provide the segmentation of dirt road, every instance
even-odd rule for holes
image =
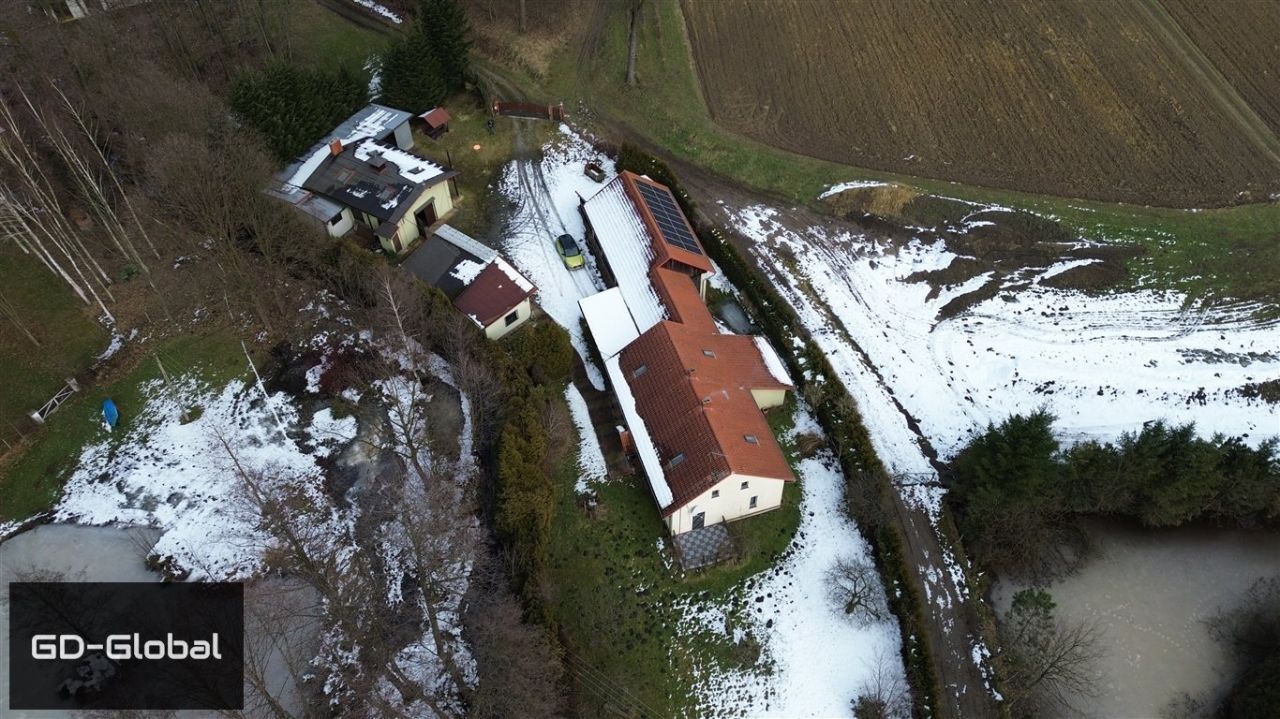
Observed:
[[[1135,7],[1148,23],[1166,43],[1170,51],[1184,60],[1211,95],[1218,107],[1234,121],[1240,132],[1251,139],[1260,151],[1280,167],[1280,140],[1266,123],[1245,100],[1231,83],[1183,30],[1159,0],[1132,0]]]
[[[958,570],[964,560],[961,550],[937,527],[924,504],[910,500],[910,490],[896,493],[896,519],[906,540],[907,564],[919,570],[912,579],[925,602],[926,628],[942,693],[939,697],[939,716],[950,719],[999,716],[1000,708],[989,690],[977,648],[990,646],[983,630],[981,599],[970,595]],[[893,472],[914,472],[900,477],[900,484],[938,485],[934,452],[914,421],[881,378],[872,359],[864,352],[835,315],[827,311],[828,325],[842,334],[843,365],[859,364],[885,391],[885,401],[873,404],[841,373],[849,390],[865,412],[874,412],[878,423],[900,423],[905,446],[893,448],[907,460],[881,456]],[[838,232],[842,221],[760,197],[688,165],[674,162],[673,167],[708,221],[731,228],[736,222],[727,208],[739,208],[765,202],[778,211],[771,219],[801,233],[816,227]],[[753,242],[737,234],[731,237],[768,277],[775,277],[781,268],[750,249]],[[792,303],[813,300],[821,311],[821,298],[788,297],[787,288],[778,287],[779,292]]]

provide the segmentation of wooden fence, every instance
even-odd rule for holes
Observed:
[[[563,103],[555,105],[546,105],[523,102],[507,102],[496,100],[491,104],[494,114],[506,116],[524,117],[557,121],[563,121],[565,117]]]

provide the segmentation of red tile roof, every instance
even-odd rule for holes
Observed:
[[[671,195],[669,188],[646,177],[640,176],[628,171],[623,171],[620,176],[623,180],[623,184],[650,236],[655,254],[655,266],[665,266],[674,261],[703,272],[713,272],[712,266],[691,226],[681,210],[679,214],[690,236],[699,249],[698,253],[691,252],[668,242],[652,212],[637,188],[637,184],[646,184],[666,194]]]
[[[521,286],[501,265],[505,263],[500,259],[489,263],[462,293],[452,300],[456,308],[469,316],[481,325],[486,327],[509,313],[526,298],[537,290],[530,284],[527,289]]]
[[[427,125],[434,129],[445,125],[450,121],[451,117],[446,109],[438,107],[423,113],[419,116]]]
[[[662,303],[667,309],[667,315],[674,321],[711,333],[719,332],[704,302],[694,279],[686,274],[674,270],[658,267],[651,270],[650,279]]]
[[[663,321],[620,352],[620,365],[634,396],[638,413],[643,417],[657,449],[674,502],[663,511],[670,515],[732,473],[794,481],[794,476],[764,416],[751,393],[752,389],[789,389],[769,374],[751,336],[725,335],[677,322]],[[755,443],[746,440],[753,435]]]

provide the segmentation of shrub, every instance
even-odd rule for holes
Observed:
[[[573,370],[575,354],[566,331],[558,325],[550,322],[539,322],[528,327],[522,332],[515,333],[511,336],[510,345],[511,355],[515,362],[527,372],[535,383],[541,385],[549,385],[560,384],[569,378]]]

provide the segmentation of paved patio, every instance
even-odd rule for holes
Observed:
[[[734,546],[728,530],[723,522],[673,536],[674,541],[682,568],[686,571],[691,571],[712,565],[731,558],[734,552]]]

